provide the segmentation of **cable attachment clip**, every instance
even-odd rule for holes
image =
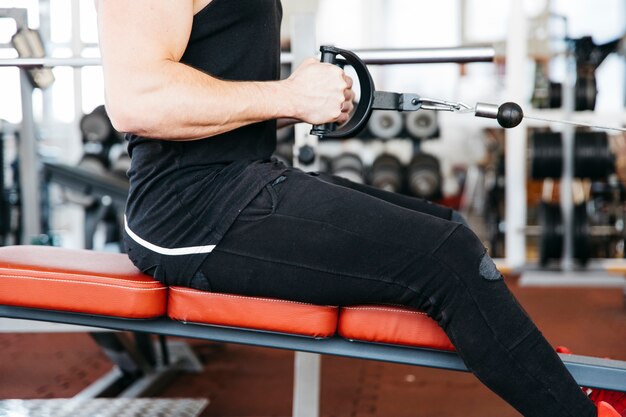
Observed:
[[[438,111],[448,111],[453,112],[466,113],[473,112],[474,108],[467,105],[467,104],[460,102],[454,102],[437,99],[433,99],[421,97],[419,100],[422,109]]]
[[[461,112],[462,113],[473,112],[474,108],[467,105],[461,102],[454,102],[437,99],[424,98],[416,94],[401,93],[397,93],[381,91],[374,91],[373,109],[380,110],[411,111],[416,111],[421,109],[439,111]]]

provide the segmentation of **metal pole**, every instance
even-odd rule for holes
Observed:
[[[292,411],[292,417],[319,417],[320,377],[321,358],[319,354],[312,353],[296,352],[294,360],[294,385]],[[317,47],[315,15],[311,14],[293,14],[291,20],[292,71],[305,59],[317,53]],[[312,125],[298,122],[295,126],[294,149],[294,166],[299,166],[298,156],[300,148],[307,145],[317,150],[318,138],[309,134]],[[302,168],[313,170],[318,170],[318,159],[316,155],[314,164]]]
[[[38,30],[42,38],[43,43],[47,51],[50,51],[51,33],[50,0],[39,0],[39,16],[40,22]],[[41,121],[42,125],[48,128],[52,126],[54,121],[52,88],[49,88],[41,90],[42,100],[42,117]]]
[[[492,62],[496,56],[493,46],[476,46],[471,47],[429,48],[397,49],[359,49],[353,50],[366,64],[375,65],[414,64]],[[33,67],[42,66],[51,67],[60,66],[77,67],[101,65],[101,58],[73,57],[71,58],[22,58],[0,59],[0,67]],[[292,45],[293,53],[281,53],[281,63],[286,64],[298,64],[302,59]],[[314,56],[319,53],[316,47],[306,49],[306,57]]]
[[[55,67],[59,66],[72,67],[97,66],[101,65],[101,58],[94,58],[74,57],[72,58],[22,58],[0,59],[0,67],[17,67],[24,68],[44,66],[47,67]]]
[[[571,271],[574,265],[573,256],[574,252],[573,243],[573,231],[574,221],[573,217],[574,207],[573,195],[572,191],[573,187],[574,167],[574,126],[570,125],[564,125],[562,132],[563,160],[563,170],[560,185],[560,202],[563,224],[563,250],[561,264],[561,268],[565,271]],[[575,108],[575,89],[576,66],[575,60],[572,54],[568,54],[566,60],[566,72],[563,84],[563,107],[566,120],[571,120],[571,116]]]
[[[479,46],[475,47],[426,48],[414,49],[361,50],[353,50],[366,64],[373,65],[406,64],[451,63],[493,62],[495,56],[495,49],[491,46]]]
[[[39,164],[37,156],[37,145],[36,140],[32,98],[33,88],[25,69],[20,70],[21,89],[22,119],[19,144],[19,159],[20,193],[21,205],[20,209],[22,221],[22,234],[21,239],[22,243],[29,243],[30,238],[37,236],[41,233],[41,205],[40,197]]]
[[[71,42],[72,52],[74,56],[80,56],[83,48],[81,37],[80,14],[81,1],[73,1],[71,8],[72,35]],[[83,113],[82,110],[82,72],[80,67],[75,67],[73,71],[74,106],[74,111],[76,120],[79,120]]]
[[[12,18],[16,23],[16,27],[19,29],[28,26],[28,9],[24,8],[0,8],[0,17]]]
[[[317,47],[315,15],[311,14],[296,14],[292,16],[291,40],[292,56],[292,71],[305,59],[318,53]],[[300,163],[298,158],[301,147],[310,146],[317,151],[318,140],[317,136],[309,135],[311,129],[311,125],[304,123],[299,123],[295,125],[293,165],[305,170],[316,171],[319,169],[318,163],[319,159],[316,154],[315,160],[312,164],[304,166]]]
[[[459,26],[460,24],[459,33],[460,43],[463,44],[467,41],[467,25],[468,7],[467,0],[459,0]]]
[[[505,214],[506,224],[505,247],[507,264],[513,268],[524,266],[526,259],[526,241],[524,230],[526,223],[526,149],[527,135],[525,129],[507,129],[505,133],[506,151],[505,159],[506,163]],[[524,93],[525,78],[527,73],[527,53],[526,20],[523,1],[511,1],[509,28],[506,49],[506,100],[522,103],[526,100]]]
[[[296,351],[294,362],[294,380],[293,417],[319,417],[321,359],[320,354]]]

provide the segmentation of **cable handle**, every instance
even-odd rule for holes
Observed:
[[[499,105],[483,103],[478,103],[474,108],[460,102],[453,102],[422,97],[416,94],[412,94],[376,91],[371,75],[366,65],[354,52],[332,46],[324,45],[320,47],[321,53],[321,62],[335,65],[342,68],[347,64],[352,66],[356,72],[361,92],[361,97],[352,116],[348,121],[338,128],[335,123],[329,123],[313,126],[310,133],[321,138],[346,138],[356,136],[366,125],[374,109],[401,111],[416,111],[422,109],[468,113],[474,112],[475,116],[496,119],[503,128],[513,128],[520,124],[524,116],[522,109],[518,104],[510,102]]]
[[[365,63],[354,53],[351,51],[326,45],[320,46],[321,58],[320,62],[328,63],[342,67],[347,64],[353,67],[357,75],[361,93],[359,102],[354,111],[353,115],[348,121],[337,129],[335,123],[330,123],[319,125],[314,125],[310,133],[321,138],[343,138],[352,137],[358,134],[366,125],[371,115],[373,108],[375,89],[374,83]],[[344,59],[338,59],[339,55]]]

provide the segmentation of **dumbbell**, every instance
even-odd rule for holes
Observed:
[[[375,138],[388,139],[398,137],[402,131],[403,127],[403,122],[402,115],[398,112],[374,110],[367,125],[370,135]]]
[[[431,200],[441,196],[442,178],[440,171],[439,161],[434,156],[424,153],[420,153],[415,155],[408,168],[408,188],[410,193],[415,196]]]
[[[406,114],[405,125],[406,129],[410,136],[415,139],[425,139],[435,137],[439,129],[436,112],[433,110],[423,110]]]
[[[114,130],[111,122],[107,114],[104,106],[101,105],[97,107],[90,113],[85,114],[81,119],[79,123],[80,128],[84,142],[97,142],[101,143],[110,140]]]
[[[124,177],[126,177],[131,164],[131,160],[127,150],[127,143],[119,143],[111,146],[108,155],[109,165],[111,173]]]
[[[353,182],[362,184],[364,182],[364,165],[361,159],[357,155],[349,153],[345,153],[339,155],[331,160],[331,164],[330,165],[332,174],[341,177],[345,178]]]
[[[402,166],[399,160],[394,156],[387,154],[382,154],[373,162],[371,173],[371,184],[377,188],[392,192],[396,192],[400,191],[402,184]]]

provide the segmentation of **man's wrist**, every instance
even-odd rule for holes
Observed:
[[[275,101],[274,104],[276,108],[277,112],[276,118],[282,118],[301,119],[299,110],[294,98],[293,90],[291,86],[290,80],[287,79],[274,82],[273,83]]]

